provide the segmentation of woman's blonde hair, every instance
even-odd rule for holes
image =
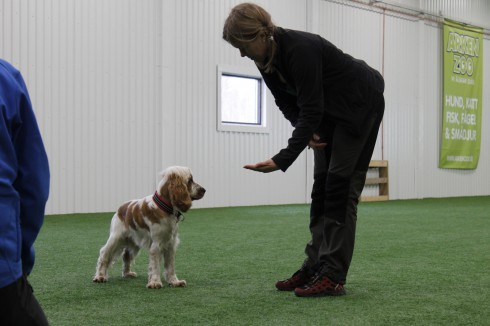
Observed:
[[[235,47],[240,47],[241,44],[251,42],[257,38],[262,31],[265,34],[266,38],[270,44],[270,51],[268,61],[264,64],[256,62],[256,65],[261,69],[268,73],[273,71],[272,61],[276,50],[276,44],[273,37],[276,27],[272,21],[271,16],[264,8],[252,3],[244,3],[234,6],[225,22],[223,29],[223,39]]]

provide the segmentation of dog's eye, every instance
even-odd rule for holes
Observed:
[[[188,182],[188,183],[190,186],[193,182],[193,178],[191,177]]]

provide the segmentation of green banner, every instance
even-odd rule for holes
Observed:
[[[462,169],[476,169],[478,164],[480,154],[481,134],[483,54],[482,28],[462,24],[449,20],[445,20],[443,28],[444,39],[443,44],[443,62],[444,69],[442,132],[442,137],[439,164],[439,168]]]

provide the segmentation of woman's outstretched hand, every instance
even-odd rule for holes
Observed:
[[[272,159],[268,159],[268,160],[254,164],[249,164],[244,166],[245,169],[247,169],[259,172],[267,173],[279,170],[279,168]]]

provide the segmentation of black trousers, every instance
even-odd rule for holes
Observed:
[[[13,283],[5,287],[0,289],[0,325],[5,326],[43,326],[48,325],[47,319],[42,309],[34,295],[32,287],[25,276],[23,276]]]
[[[321,150],[314,150],[314,181],[311,195],[310,222],[311,241],[306,245],[305,252],[307,256],[306,266],[315,272],[319,269],[336,282],[345,283],[352,258],[354,249],[357,215],[357,207],[365,182],[367,172],[374,149],[379,129],[384,114],[384,98],[380,93],[374,102],[377,107],[377,113],[367,120],[364,131],[360,136],[354,135],[338,125],[331,126],[326,137],[327,147]]]

